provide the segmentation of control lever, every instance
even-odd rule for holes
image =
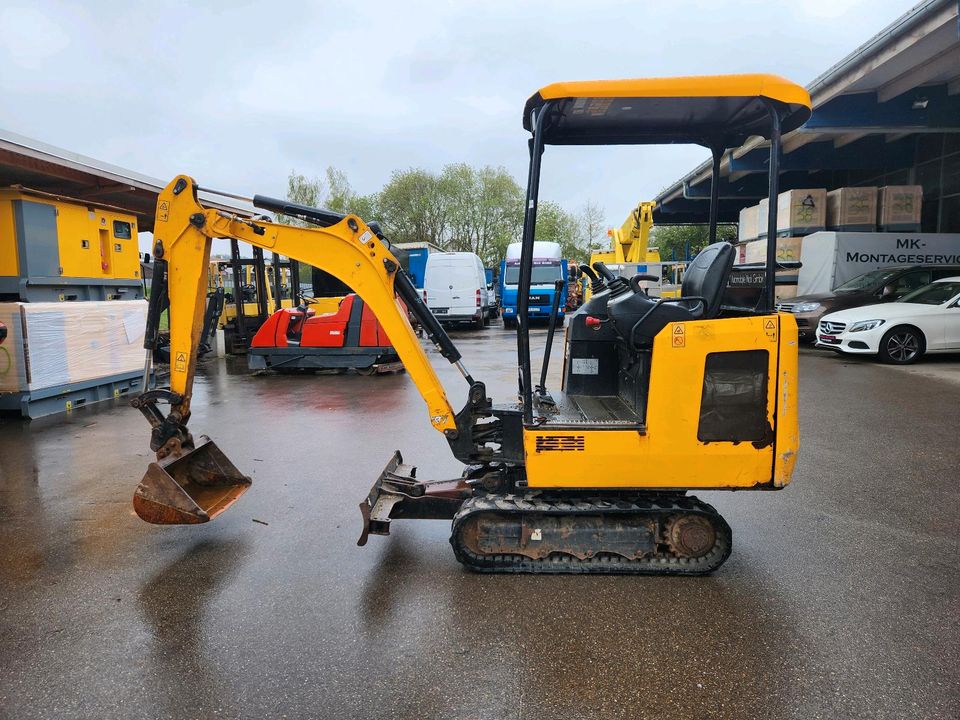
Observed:
[[[621,294],[628,289],[629,285],[626,279],[615,274],[601,261],[596,261],[593,265],[599,275],[606,281],[606,285],[610,290],[612,295],[617,295]]]
[[[540,384],[535,388],[541,403],[551,405],[556,404],[546,391],[546,379],[559,310],[559,307],[563,288],[566,283],[561,279],[556,279],[554,287],[554,294],[549,323],[545,349],[540,378]]]
[[[594,268],[601,277],[608,283],[613,282],[617,277],[602,261],[598,261],[592,264]]]
[[[661,278],[659,276],[651,274],[640,273],[633,276],[630,281],[630,286],[635,293],[640,293],[647,294],[644,288],[640,287],[639,283],[644,281],[653,282],[659,282]]]

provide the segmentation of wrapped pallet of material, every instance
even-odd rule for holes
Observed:
[[[777,236],[786,237],[808,234],[824,230],[826,223],[826,189],[798,189],[786,191],[779,194],[777,208]]]
[[[738,229],[738,241],[742,243],[758,239],[759,234],[758,221],[759,205],[744,208],[740,211]]]
[[[830,191],[827,195],[826,225],[828,229],[852,232],[872,232],[876,230],[878,189],[875,185],[866,187],[845,187]]]
[[[0,392],[22,392],[28,390],[28,384],[26,362],[24,351],[24,337],[21,312],[20,307],[21,303],[12,302],[8,303],[0,303],[0,322],[7,328],[7,337],[0,346]]]
[[[781,261],[800,261],[803,237],[791,237],[789,238],[777,238],[777,251],[776,260]],[[746,244],[744,262],[749,264],[766,262],[767,240],[758,240]]]
[[[889,186],[881,187],[878,192],[879,198],[878,204],[879,214],[878,223],[882,232],[920,232],[921,225],[922,187],[918,185],[909,186]]]
[[[17,389],[34,391],[138,372],[142,367],[144,354],[142,343],[146,319],[147,302],[138,300],[37,303],[7,303],[4,307],[15,306],[19,314],[21,333],[20,341],[7,348],[23,369],[22,377],[26,385]]]

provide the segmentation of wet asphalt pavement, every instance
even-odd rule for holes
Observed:
[[[699,578],[483,576],[464,571],[452,557],[446,521],[397,521],[391,537],[374,537],[360,549],[358,503],[397,447],[428,479],[459,476],[460,466],[428,422],[425,407],[407,376],[254,377],[242,363],[210,363],[199,379],[191,428],[212,436],[255,485],[231,510],[207,526],[155,528],[136,519],[129,501],[150,457],[146,422],[126,405],[78,411],[65,421],[0,421],[0,718],[709,718],[960,718],[960,518],[958,496],[960,385],[936,374],[919,374],[806,350],[801,359],[802,446],[793,485],[779,493],[702,493],[727,519],[734,531],[734,555],[715,575]],[[469,368],[495,399],[507,399],[516,388],[514,336],[496,325],[481,333],[455,333]],[[467,389],[457,372],[433,357],[457,408]]]

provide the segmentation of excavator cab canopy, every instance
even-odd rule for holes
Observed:
[[[721,162],[725,150],[742,145],[751,135],[770,139],[768,236],[776,237],[779,159],[782,134],[802,126],[811,114],[811,101],[806,89],[778,76],[767,74],[735,75],[563,82],[544,86],[526,101],[522,126],[531,133],[530,161],[521,255],[517,310],[519,381],[525,424],[533,423],[528,311],[542,156],[546,145],[605,145],[696,144],[710,148],[713,157],[709,225],[710,245],[717,241],[718,195]],[[755,312],[772,312],[774,305],[774,281],[776,265],[776,243],[770,242],[767,249],[764,290]]]
[[[738,147],[750,136],[771,137],[771,108],[781,115],[780,133],[784,133],[801,126],[811,115],[811,102],[806,89],[776,75],[762,74],[566,82],[546,85],[526,101],[522,125],[529,131],[534,132],[534,114],[546,106],[548,110],[542,129],[543,144],[566,145],[658,144],[686,143],[725,148]]]

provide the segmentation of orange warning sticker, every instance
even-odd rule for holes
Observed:
[[[685,347],[685,327],[681,323],[674,326],[672,333],[672,347],[679,348]]]
[[[777,335],[777,325],[773,319],[767,319],[764,323],[764,329],[765,333],[771,341],[776,341]]]

